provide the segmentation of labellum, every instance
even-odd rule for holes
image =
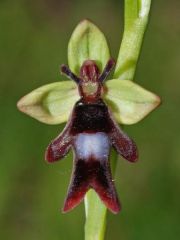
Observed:
[[[51,163],[64,157],[72,147],[74,155],[74,166],[71,181],[64,206],[63,211],[66,212],[72,209],[82,201],[86,193],[90,188],[94,189],[108,209],[114,213],[118,213],[120,210],[120,205],[112,178],[109,161],[110,151],[112,147],[124,158],[132,162],[136,161],[138,156],[136,145],[120,128],[113,118],[112,114],[105,103],[102,99],[103,87],[103,83],[115,64],[114,60],[110,58],[101,74],[95,61],[91,60],[86,60],[81,67],[79,77],[74,74],[66,65],[61,65],[61,71],[77,83],[80,99],[75,104],[69,119],[63,131],[56,139],[51,142],[46,151],[46,160]]]

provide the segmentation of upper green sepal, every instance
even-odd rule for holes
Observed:
[[[108,105],[113,113],[114,116],[117,122],[121,124],[134,124],[140,121],[160,104],[160,99],[158,96],[151,92],[146,90],[140,86],[132,82],[133,81],[125,80],[114,79],[106,82],[107,91],[105,91],[104,98],[105,101]]]
[[[78,75],[79,75],[79,71],[84,61],[89,59],[91,60],[95,60],[101,72],[105,66],[110,57],[110,53],[108,45],[106,39],[104,35],[98,28],[98,27],[88,20],[83,20],[78,24],[73,33],[70,39],[68,47],[68,63],[71,70]]]
[[[50,84],[45,85],[31,92],[19,100],[17,106],[19,110],[44,123],[51,124],[59,124],[67,121],[74,104],[79,98],[76,84],[72,81],[60,81],[62,82],[57,82]]]

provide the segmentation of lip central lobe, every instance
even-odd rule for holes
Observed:
[[[102,132],[98,132],[96,133],[81,133],[77,135],[74,144],[74,146],[77,158],[83,159],[87,160],[92,157],[101,161],[102,160],[107,160],[109,155],[110,147],[109,139],[107,135],[108,134],[106,134]]]

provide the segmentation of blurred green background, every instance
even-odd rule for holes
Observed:
[[[50,126],[40,123],[21,113],[16,108],[16,103],[21,96],[42,85],[63,79],[59,72],[59,65],[67,62],[67,44],[74,27],[82,18],[88,18],[95,22],[104,32],[108,39],[111,47],[112,56],[116,59],[122,34],[123,20],[123,1],[111,0],[86,1],[80,0],[69,1],[47,0],[29,1],[25,0],[0,0],[0,119],[1,123],[0,134],[0,238],[8,240],[37,240],[67,240],[72,239],[83,240],[84,229],[84,209],[83,204],[68,214],[61,214],[59,210],[62,206],[70,178],[72,165],[72,154],[62,161],[53,165],[47,165],[44,160],[44,152],[47,145],[61,130],[63,126]],[[140,156],[139,163],[131,164],[119,159],[116,177],[116,184],[123,207],[122,212],[115,216],[108,212],[107,240],[157,240],[180,239],[180,143],[180,83],[179,79],[180,49],[180,0],[168,1],[161,0],[153,2],[150,22],[147,30],[135,79],[139,84],[161,96],[163,103],[160,108],[140,123],[124,128],[133,137],[139,148]]]

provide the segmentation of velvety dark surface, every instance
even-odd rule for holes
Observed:
[[[71,132],[74,134],[80,133],[85,131],[86,132],[90,131],[91,132],[103,132],[108,133],[112,130],[113,126],[111,121],[109,117],[109,114],[107,106],[102,102],[93,104],[84,104],[80,102],[78,102],[75,107],[74,112],[73,123]]]
[[[74,171],[72,179],[64,206],[63,210],[65,211],[69,211],[70,210],[80,202],[83,198],[88,189],[93,188],[107,207],[109,209],[114,213],[118,213],[120,210],[120,204],[118,199],[117,192],[116,192],[110,171],[108,161],[104,160],[97,160],[92,157],[87,160],[88,159],[77,159],[75,162]]]
[[[83,204],[70,213],[62,215],[59,210],[63,203],[70,177],[72,165],[72,155],[53,165],[47,165],[44,160],[44,152],[50,140],[57,136],[63,126],[48,126],[28,117],[17,111],[16,106],[17,100],[25,94],[44,84],[64,79],[59,73],[59,65],[67,62],[67,44],[73,29],[82,18],[90,18],[105,32],[111,47],[112,56],[116,58],[122,31],[122,1],[113,0],[85,1],[78,0],[74,1],[40,0],[36,1],[18,0],[0,0],[0,59],[0,119],[1,123],[0,134],[1,139],[0,150],[1,157],[0,166],[0,235],[2,239],[27,240],[37,239],[42,240],[60,240],[74,239],[83,240],[84,209]],[[120,159],[118,165],[115,182],[122,204],[122,212],[118,215],[108,214],[107,240],[115,240],[119,239],[130,240],[167,240],[171,239],[178,240],[180,236],[180,208],[179,204],[180,192],[180,123],[180,113],[179,109],[180,97],[179,64],[180,60],[179,49],[179,39],[180,33],[179,18],[180,0],[166,1],[165,0],[153,1],[151,18],[146,35],[135,79],[137,83],[161,96],[163,104],[160,108],[138,124],[125,127],[125,131],[136,141],[140,154],[139,162],[132,164]]]

